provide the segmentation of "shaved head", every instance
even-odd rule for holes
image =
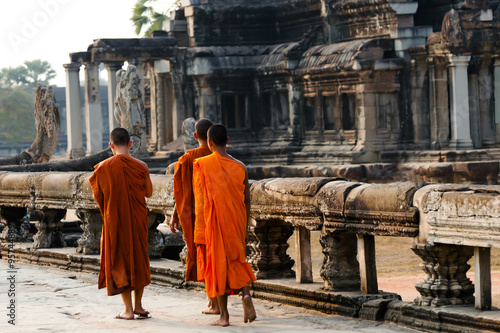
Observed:
[[[126,129],[122,128],[116,128],[111,131],[110,136],[110,141],[116,146],[126,146],[129,144],[130,140],[130,135],[128,131]]]
[[[228,137],[227,135],[227,131],[224,125],[220,124],[213,124],[208,131],[208,136],[209,140],[215,144],[217,146],[222,147],[226,146],[227,141]]]
[[[203,140],[207,140],[207,135],[209,128],[214,124],[208,119],[201,119],[197,121],[195,125],[195,131],[199,139]]]

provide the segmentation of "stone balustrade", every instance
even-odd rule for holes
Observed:
[[[422,267],[428,277],[415,285],[421,296],[415,300],[418,305],[435,306],[454,304],[476,303],[478,309],[491,308],[490,247],[500,247],[500,185],[431,185],[418,186],[410,182],[400,182],[384,184],[369,184],[349,181],[342,178],[311,177],[307,178],[279,178],[251,181],[251,224],[249,228],[248,259],[258,278],[281,278],[295,276],[299,283],[313,282],[310,231],[321,230],[320,242],[324,256],[320,273],[326,290],[359,290],[366,294],[378,294],[377,273],[375,259],[375,236],[412,237],[415,241],[412,249],[423,261]],[[83,235],[78,241],[77,251],[84,254],[98,253],[102,219],[93,198],[88,179],[92,173],[80,172],[54,173],[22,173],[0,172],[0,212],[6,226],[0,238],[24,242],[27,236],[23,225],[29,215],[36,219],[37,232],[34,238],[33,248],[65,247],[64,238],[61,232],[61,221],[67,209],[75,209],[82,222]],[[151,257],[160,257],[164,245],[156,227],[171,215],[174,204],[172,175],[151,175],[154,191],[152,197],[147,200],[149,215],[149,252]],[[288,240],[295,232],[297,269],[292,270],[294,262],[287,253]],[[474,254],[476,286],[467,278],[466,273],[470,267],[467,262]]]

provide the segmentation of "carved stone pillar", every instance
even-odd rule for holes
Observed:
[[[107,70],[108,76],[108,109],[109,131],[110,133],[115,128],[120,126],[114,116],[114,102],[116,94],[116,82],[117,84],[116,76],[116,72],[123,67],[123,62],[107,62],[103,64]]]
[[[158,225],[164,221],[166,217],[162,214],[159,214],[148,212],[148,253],[149,257],[154,258],[161,258],[164,250],[165,246],[162,234],[157,230]]]
[[[78,158],[84,156],[82,133],[83,133],[82,126],[81,101],[80,84],[79,77],[80,63],[70,63],[62,65],[66,71],[66,110],[67,132],[67,154],[69,158]]]
[[[165,109],[164,105],[165,91],[164,84],[165,76],[162,74],[156,74],[156,103],[157,125],[157,149],[162,151],[162,147],[166,145],[165,117]]]
[[[33,248],[56,248],[65,247],[64,235],[61,231],[62,224],[61,220],[66,214],[66,209],[48,209],[44,210],[39,210],[35,211],[35,217],[39,220],[36,222],[37,232],[33,239],[34,241]]]
[[[470,56],[461,56],[449,55],[448,59],[448,63],[450,82],[450,104],[451,138],[450,147],[456,149],[469,149],[473,148],[470,132],[469,94],[467,69],[470,60]]]
[[[500,143],[500,60],[498,56],[495,58],[494,67],[494,98],[495,104],[494,108],[495,112],[496,136],[496,140],[497,144]]]
[[[100,253],[100,244],[103,220],[102,221],[102,216],[99,210],[88,210],[78,209],[76,213],[78,217],[82,222],[81,229],[82,227],[83,232],[82,236],[77,240],[78,246],[76,252],[80,253],[89,254],[96,254]]]
[[[320,274],[324,281],[324,289],[331,290],[360,289],[360,276],[359,265],[357,259],[357,235],[344,232],[334,232],[332,233],[324,234],[320,236],[320,243],[322,247],[322,251],[324,255],[323,264],[320,270]]]
[[[287,255],[287,250],[289,246],[287,242],[293,233],[293,227],[283,222],[278,222],[274,223],[255,226],[249,226],[248,233],[249,240],[247,246],[247,259],[255,273],[257,279],[268,278],[295,277],[295,272],[291,269],[295,262]]]
[[[87,148],[87,154],[92,154],[102,150],[103,134],[103,121],[100,97],[99,74],[99,64],[93,63],[85,63],[85,109]]]
[[[470,304],[474,303],[474,286],[466,275],[470,267],[466,262],[472,257],[474,249],[472,247],[449,245],[434,245],[418,244],[411,247],[414,253],[418,255],[424,262],[421,266],[423,270],[427,273],[426,279],[415,284],[416,289],[422,295],[414,300],[417,305],[428,306],[438,306],[451,304],[455,305],[460,304]]]
[[[0,215],[6,220],[6,224],[1,235],[0,236],[0,240],[12,242],[22,242],[26,241],[27,236],[27,232],[23,224],[27,223],[27,208],[12,207],[8,207],[2,206],[0,209]]]

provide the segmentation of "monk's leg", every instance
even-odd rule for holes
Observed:
[[[211,325],[216,326],[229,326],[229,315],[227,307],[227,302],[228,296],[229,295],[226,294],[222,295],[218,295],[217,298],[218,303],[220,311],[220,317],[217,321],[212,323]]]
[[[253,322],[256,318],[256,313],[252,300],[250,293],[250,289],[249,286],[247,286],[243,288],[243,300],[242,298],[244,313],[244,321],[245,323],[249,322]]]
[[[143,297],[144,288],[134,289],[134,313],[137,314],[144,314],[147,312],[146,311],[142,306],[142,295]]]
[[[131,291],[126,291],[121,293],[121,295],[123,302],[125,306],[125,311],[124,311],[117,316],[117,318],[121,318],[128,319],[134,318],[134,314],[132,306],[132,302]]]
[[[220,314],[220,311],[218,303],[217,298],[211,298],[207,296],[207,303],[208,309],[201,312],[204,314]]]

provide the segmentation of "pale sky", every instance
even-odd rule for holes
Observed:
[[[83,51],[97,38],[137,38],[131,20],[132,10],[137,0],[15,0],[13,1],[2,1],[0,8],[0,43],[1,47],[0,58],[0,68],[9,67],[17,67],[27,60],[41,59],[49,62],[56,71],[58,76],[50,83],[59,86],[65,86],[65,73],[62,65],[69,62],[69,53]],[[152,4],[161,11],[166,11],[174,0],[160,0]],[[83,71],[81,70],[79,78],[83,79]]]

